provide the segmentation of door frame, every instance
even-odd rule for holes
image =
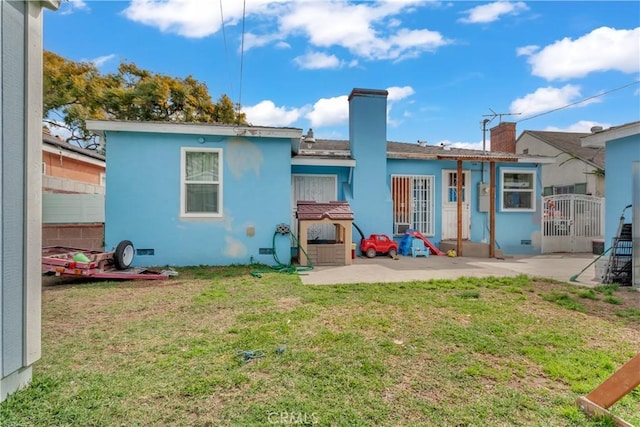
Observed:
[[[441,210],[441,239],[446,240],[457,239],[457,194],[455,202],[449,202],[449,194],[451,190],[457,191],[457,187],[449,186],[449,174],[453,173],[457,174],[457,169],[442,169],[442,187]],[[463,172],[463,201],[462,205],[463,215],[462,240],[470,240],[471,215],[470,202],[472,196],[471,175],[471,171],[466,168]]]

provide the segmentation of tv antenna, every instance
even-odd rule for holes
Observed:
[[[488,123],[494,119],[495,117],[499,117],[499,122],[501,122],[503,116],[517,115],[521,115],[523,113],[496,113],[493,109],[489,108],[492,114],[487,115],[483,115],[483,117],[490,117],[490,119],[487,119],[483,120],[483,123]]]
[[[483,153],[487,152],[486,151],[486,138],[487,124],[491,122],[495,117],[499,117],[500,124],[503,116],[512,115],[519,115],[522,113],[496,113],[493,109],[489,108],[492,114],[482,116],[485,117],[482,122],[482,133],[483,137],[482,148]]]

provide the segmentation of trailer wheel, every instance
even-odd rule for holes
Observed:
[[[127,240],[124,240],[119,243],[116,248],[114,254],[114,258],[115,265],[118,270],[124,270],[130,267],[132,263],[134,255],[134,248],[132,242]]]
[[[369,258],[373,258],[375,257],[377,253],[375,248],[368,248],[366,251],[366,256]]]

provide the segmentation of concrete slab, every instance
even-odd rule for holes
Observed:
[[[397,260],[383,256],[374,258],[358,257],[351,266],[327,267],[317,267],[300,275],[303,284],[314,285],[352,283],[388,283],[438,279],[455,279],[461,277],[488,277],[492,276],[511,277],[521,274],[537,277],[541,277],[584,286],[595,286],[600,283],[594,279],[595,269],[592,263],[598,256],[591,254],[562,254],[509,257],[503,259],[435,256],[423,257],[399,256]],[[576,282],[571,282],[571,277],[580,274]]]

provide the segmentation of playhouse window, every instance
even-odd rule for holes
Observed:
[[[218,149],[192,148],[183,148],[181,166],[182,170],[181,177],[181,215],[188,217],[216,217],[222,215],[222,182],[221,163],[222,151]]]
[[[524,212],[535,211],[536,183],[536,172],[533,170],[523,170],[503,169],[501,172],[501,181],[502,185],[501,192],[501,211],[522,211]]]

